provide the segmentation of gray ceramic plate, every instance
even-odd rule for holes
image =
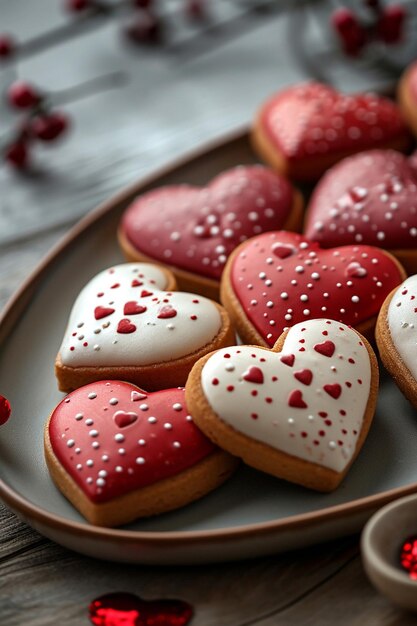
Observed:
[[[43,425],[50,412],[62,396],[57,390],[53,370],[53,363],[73,300],[82,286],[99,270],[122,260],[116,241],[115,232],[121,212],[136,194],[151,187],[174,182],[203,184],[221,170],[239,163],[254,162],[245,131],[241,132],[182,161],[125,191],[82,221],[44,261],[4,311],[0,325],[0,389],[13,405],[13,417],[0,431],[0,496],[15,511],[43,534],[77,551],[102,558],[141,563],[184,563],[244,558],[302,546],[357,531],[374,510],[389,500],[417,491],[417,416],[389,378],[383,375],[377,415],[365,446],[345,481],[335,493],[322,495],[277,480],[244,467],[224,486],[202,500],[179,511],[136,523],[122,529],[110,530],[89,526],[54,486],[47,472],[43,456]]]

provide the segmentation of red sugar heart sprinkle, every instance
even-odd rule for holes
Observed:
[[[301,409],[307,408],[307,404],[304,401],[302,397],[302,392],[299,390],[293,390],[290,394],[288,398],[288,404],[290,407],[297,408],[303,408]]]
[[[125,319],[120,320],[117,328],[117,332],[121,334],[128,334],[132,333],[136,331],[136,326],[130,322],[130,320],[125,318]]]
[[[4,396],[0,395],[0,425],[1,425],[5,424],[8,420],[11,414],[11,407],[9,402]]]
[[[99,320],[108,316],[112,314],[115,310],[114,308],[110,308],[99,306],[97,307],[96,307],[94,311],[94,315],[96,320]]]
[[[340,384],[327,384],[323,387],[327,394],[331,396],[332,398],[337,399],[339,398],[342,392],[342,388],[341,388]]]
[[[325,341],[325,342],[318,344],[315,345],[314,348],[315,351],[327,357],[329,357],[333,356],[335,349],[335,344],[331,341]]]
[[[277,243],[272,246],[272,251],[278,258],[283,259],[287,258],[293,254],[295,250],[294,250],[293,246],[287,244]]]
[[[310,385],[313,377],[313,373],[308,369],[304,369],[298,371],[294,373],[294,377],[301,382],[306,385]]]
[[[293,366],[295,359],[295,355],[291,354],[292,355],[285,355],[280,357],[281,362],[291,367]]]
[[[148,307],[140,305],[136,302],[134,301],[130,301],[126,303],[123,311],[125,315],[133,315],[140,314],[146,311]]]
[[[264,378],[263,373],[261,369],[255,366],[251,366],[243,375],[243,379],[246,381],[251,382],[257,384],[263,384],[264,380]]]
[[[139,281],[136,279],[134,279],[131,284],[132,287],[138,287],[143,285],[143,282]]]
[[[126,412],[122,410],[119,410],[114,413],[113,418],[116,424],[119,428],[123,428],[132,424],[137,421],[138,417],[137,413],[131,412]]]
[[[150,292],[146,290],[142,290],[141,294],[139,295],[142,297],[148,297],[153,295],[153,292]]]
[[[186,626],[193,617],[193,609],[191,605],[181,600],[166,599],[147,601],[134,594],[128,593],[110,593],[93,600],[89,606],[89,616],[91,623],[95,626]]]
[[[175,317],[177,315],[177,311],[170,305],[162,306],[158,313],[157,318],[162,319],[166,319]]]

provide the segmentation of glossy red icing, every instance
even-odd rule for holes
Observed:
[[[349,151],[358,151],[375,147],[402,136],[406,137],[408,133],[398,108],[392,101],[372,94],[364,94],[346,95],[323,84],[311,82],[294,86],[279,92],[268,101],[262,110],[261,123],[271,142],[290,160],[315,157]]]
[[[152,191],[138,198],[125,212],[122,223],[123,232],[133,246],[140,252],[151,258],[203,276],[219,280],[228,256],[239,243],[254,235],[282,227],[289,216],[293,201],[293,189],[288,181],[268,168],[260,166],[240,166],[218,176],[205,188],[186,186],[171,186]]]
[[[315,188],[308,210],[305,231],[307,237],[318,242],[324,247],[357,243],[379,246],[388,249],[415,249],[417,245],[417,173],[416,162],[393,150],[374,150],[355,155],[344,160],[329,170]]]
[[[118,381],[100,381],[83,387],[71,393],[57,406],[52,415],[49,430],[52,447],[57,458],[64,468],[89,499],[96,503],[105,502],[134,490],[174,476],[199,462],[214,451],[214,446],[194,425],[187,413],[184,389],[170,389],[147,394],[131,384]]]
[[[307,319],[325,317],[335,319],[354,326],[376,315],[388,293],[402,282],[402,277],[395,262],[379,249],[367,246],[348,246],[332,249],[321,250],[319,245],[298,234],[281,231],[273,233],[265,233],[248,241],[233,261],[230,274],[231,285],[248,319],[269,346],[273,346],[285,328]],[[291,245],[295,253],[281,260],[272,254],[275,243]],[[348,269],[354,263],[364,271],[355,277]]]
[[[164,599],[147,601],[134,594],[120,592],[103,595],[92,601],[89,607],[89,616],[91,623],[97,626],[186,626],[193,616],[193,608],[187,603],[180,600]]]

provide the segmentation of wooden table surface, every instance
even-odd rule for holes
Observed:
[[[0,70],[0,89],[4,89],[16,74],[54,93],[87,82],[84,99],[67,92],[65,109],[73,119],[73,127],[66,140],[56,147],[36,149],[32,173],[19,177],[0,162],[0,304],[2,306],[39,260],[79,217],[128,183],[193,146],[249,120],[256,107],[268,93],[282,85],[308,76],[311,69],[288,45],[289,17],[281,0],[269,16],[259,12],[248,17],[240,2],[224,1],[209,3],[213,19],[228,26],[207,35],[185,25],[180,17],[172,18],[170,44],[154,51],[126,47],[121,36],[121,23],[125,17],[97,22],[87,27],[69,25],[71,19],[63,13],[60,0],[0,0],[0,32],[12,32],[24,44],[17,65]],[[89,623],[87,608],[92,598],[111,591],[130,591],[147,598],[174,597],[185,599],[195,607],[195,626],[345,625],[406,626],[417,623],[416,618],[397,609],[371,587],[362,569],[357,536],[297,552],[242,563],[193,567],[139,567],[100,562],[69,551],[40,536],[0,504],[0,624],[10,626],[79,626]],[[364,62],[348,66],[338,53],[332,55],[331,79],[349,89],[387,86],[393,78]],[[15,117],[4,104],[0,105],[0,142],[15,122]],[[173,11],[181,3],[173,0],[168,7]],[[47,39],[37,37],[52,29]]]

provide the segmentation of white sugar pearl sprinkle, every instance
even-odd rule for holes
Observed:
[[[145,463],[145,459],[142,457],[137,457],[136,460],[136,464],[141,465]]]
[[[171,430],[173,427],[171,423],[164,423],[164,428],[167,430]]]
[[[110,405],[117,405],[118,403],[118,399],[116,398],[111,398],[109,402]]]
[[[67,447],[72,448],[75,444],[75,443],[74,439],[69,439],[67,442]]]
[[[98,432],[96,429],[93,429],[89,431],[89,435],[92,437],[97,437],[99,433]]]
[[[124,435],[120,433],[117,433],[114,437],[115,441],[118,442],[123,442],[125,439]]]
[[[176,411],[181,411],[182,409],[182,405],[179,403],[174,403],[173,405],[173,409]]]
[[[75,416],[75,420],[80,421],[82,418],[83,420],[83,413],[77,413]]]
[[[97,394],[93,392],[92,392],[88,394],[88,399],[93,399],[97,398]]]

